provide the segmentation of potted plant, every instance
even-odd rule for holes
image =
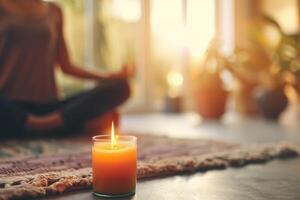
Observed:
[[[232,55],[226,58],[224,62],[226,69],[230,71],[232,75],[235,79],[235,83],[233,91],[233,95],[235,104],[236,111],[243,115],[254,115],[258,113],[256,108],[255,101],[252,94],[255,89],[260,83],[261,75],[267,73],[268,69],[272,62],[268,55],[261,46],[257,42],[253,40],[249,40],[248,43],[241,45],[235,49]]]
[[[203,118],[208,119],[218,119],[224,114],[227,100],[227,92],[224,88],[224,85],[220,75],[222,68],[222,60],[220,55],[215,41],[213,41],[207,50],[206,53],[202,68],[198,77],[198,82],[196,92],[196,110]]]
[[[267,119],[271,119],[274,120],[278,119],[280,115],[286,108],[288,104],[288,99],[285,93],[284,88],[284,84],[280,85],[276,85],[262,86],[256,88],[253,95],[254,95],[255,102],[257,107],[257,109],[262,116]]]
[[[282,68],[276,57],[279,48],[280,48],[282,40],[282,31],[279,25],[271,18],[266,15],[261,18],[253,20],[250,27],[247,43],[239,44],[232,56],[226,59],[226,66],[232,73],[239,85],[235,91],[237,110],[244,114],[261,114],[263,117],[271,119],[277,119],[289,103],[284,90],[286,83],[284,80],[284,74],[281,69]],[[273,37],[271,41],[269,35],[270,31],[273,31]],[[266,34],[265,30],[269,32]]]

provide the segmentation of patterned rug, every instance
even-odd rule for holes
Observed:
[[[91,144],[89,140],[81,139],[63,140],[40,140],[12,141],[2,142],[0,148],[0,199],[22,199],[30,197],[41,197],[51,195],[64,193],[70,191],[91,188],[92,184],[91,161]],[[142,135],[138,135],[138,179],[158,177],[175,174],[186,173],[231,167],[239,167],[253,163],[262,163],[277,158],[286,158],[298,156],[300,152],[297,147],[286,143],[274,144],[258,146],[254,145],[245,147],[237,144],[228,143],[220,141],[200,139],[195,140],[183,139],[177,139],[159,136]]]

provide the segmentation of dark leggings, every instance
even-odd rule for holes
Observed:
[[[29,102],[11,101],[0,95],[0,137],[18,136],[22,136],[26,133],[25,126],[28,114],[41,115],[45,115],[54,112],[60,112],[64,120],[64,127],[59,128],[61,132],[75,130],[83,127],[84,123],[101,115],[113,110],[118,106],[127,100],[130,95],[128,83],[126,80],[115,80],[113,81],[105,81],[93,89],[62,101],[58,101],[40,104]]]

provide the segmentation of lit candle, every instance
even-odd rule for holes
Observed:
[[[123,136],[115,135],[114,127],[112,123],[111,135],[104,135],[94,136],[93,139],[94,143],[92,151],[93,184],[93,190],[95,195],[103,197],[121,197],[130,196],[135,194],[136,180],[137,151],[136,142],[136,137],[132,136]]]

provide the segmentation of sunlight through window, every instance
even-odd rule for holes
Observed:
[[[215,1],[208,1],[190,0],[186,1],[187,4],[186,9],[188,9],[184,12],[183,0],[151,0],[151,26],[154,36],[154,41],[160,44],[161,51],[166,51],[176,53],[181,52],[183,48],[187,48],[192,56],[201,56],[207,47],[215,32]],[[187,20],[185,26],[184,22],[185,17]]]

